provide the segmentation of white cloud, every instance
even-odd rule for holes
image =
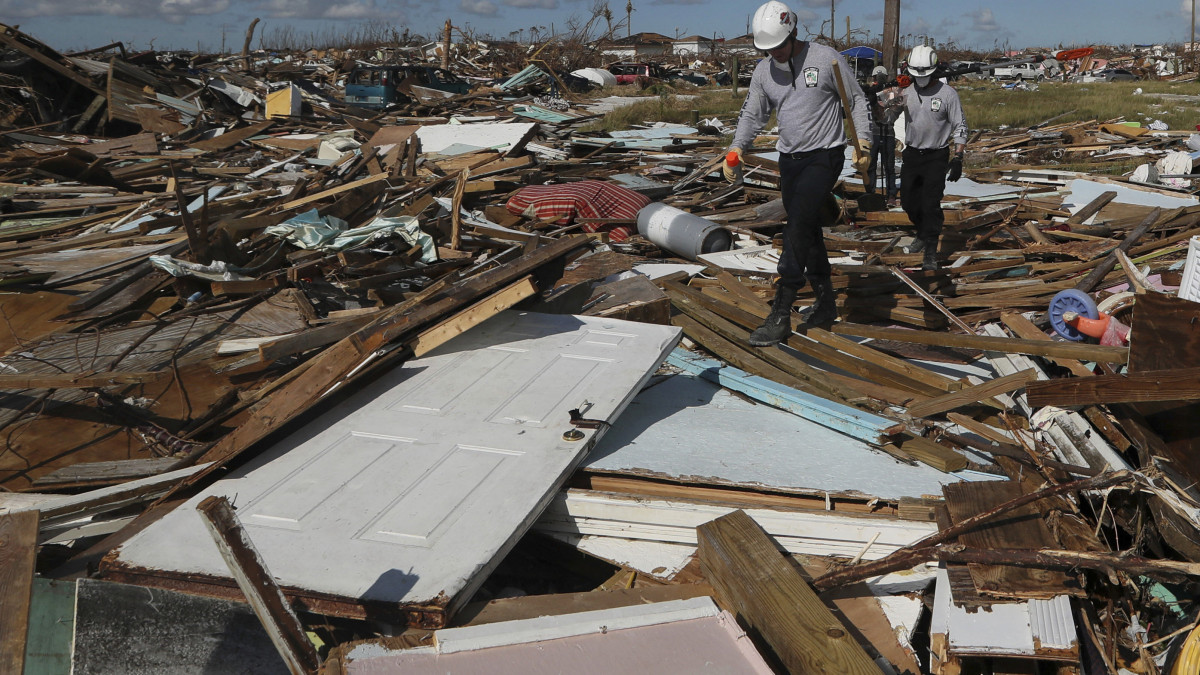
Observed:
[[[100,0],[84,4],[74,0],[0,0],[0,16],[16,18],[87,16],[110,16],[156,18],[177,21],[185,17],[211,15],[223,12],[230,8],[232,0]]]
[[[977,12],[967,13],[965,16],[973,21],[969,29],[974,31],[991,33],[1000,31],[1001,27],[995,18],[991,8],[980,8]]]
[[[483,16],[495,16],[498,11],[497,6],[490,0],[461,0],[460,9],[465,13]]]
[[[558,9],[558,0],[504,0],[504,4],[511,7],[520,8]]]

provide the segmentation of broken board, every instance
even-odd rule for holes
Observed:
[[[425,627],[441,627],[532,523],[598,438],[678,342],[679,329],[601,318],[505,312],[421,358],[395,369],[259,455],[256,459],[135,536],[105,559],[104,568],[113,579],[178,585],[180,580],[204,583],[204,591],[236,596],[227,569],[205,532],[194,505],[209,495],[227,495],[270,570],[299,609],[344,616],[398,619]],[[594,428],[574,428],[568,412],[578,407],[585,418],[605,420]]]

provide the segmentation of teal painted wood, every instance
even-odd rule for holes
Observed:
[[[71,671],[75,608],[76,585],[74,581],[59,581],[36,577],[33,581],[25,654],[24,675],[68,675]]]
[[[752,375],[716,360],[700,357],[677,347],[668,357],[667,363],[722,386],[747,395],[754,399],[782,409],[841,433],[875,444],[885,442],[889,430],[898,426],[896,421],[885,418],[784,386],[762,377]]]

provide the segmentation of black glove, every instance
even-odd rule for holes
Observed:
[[[960,179],[962,175],[962,155],[954,155],[951,159],[948,165],[946,180],[950,182],[954,182]]]

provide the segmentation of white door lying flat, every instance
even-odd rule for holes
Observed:
[[[676,328],[609,319],[505,312],[421,358],[394,370],[264,452],[252,462],[128,540],[105,567],[121,575],[198,575],[225,578],[229,573],[193,507],[208,494],[229,497],[272,574],[290,593],[402,608],[456,608],[527,529],[603,430],[581,429],[585,438],[571,443],[562,437],[571,427],[568,412],[589,402],[584,417],[613,421],[680,338]]]

